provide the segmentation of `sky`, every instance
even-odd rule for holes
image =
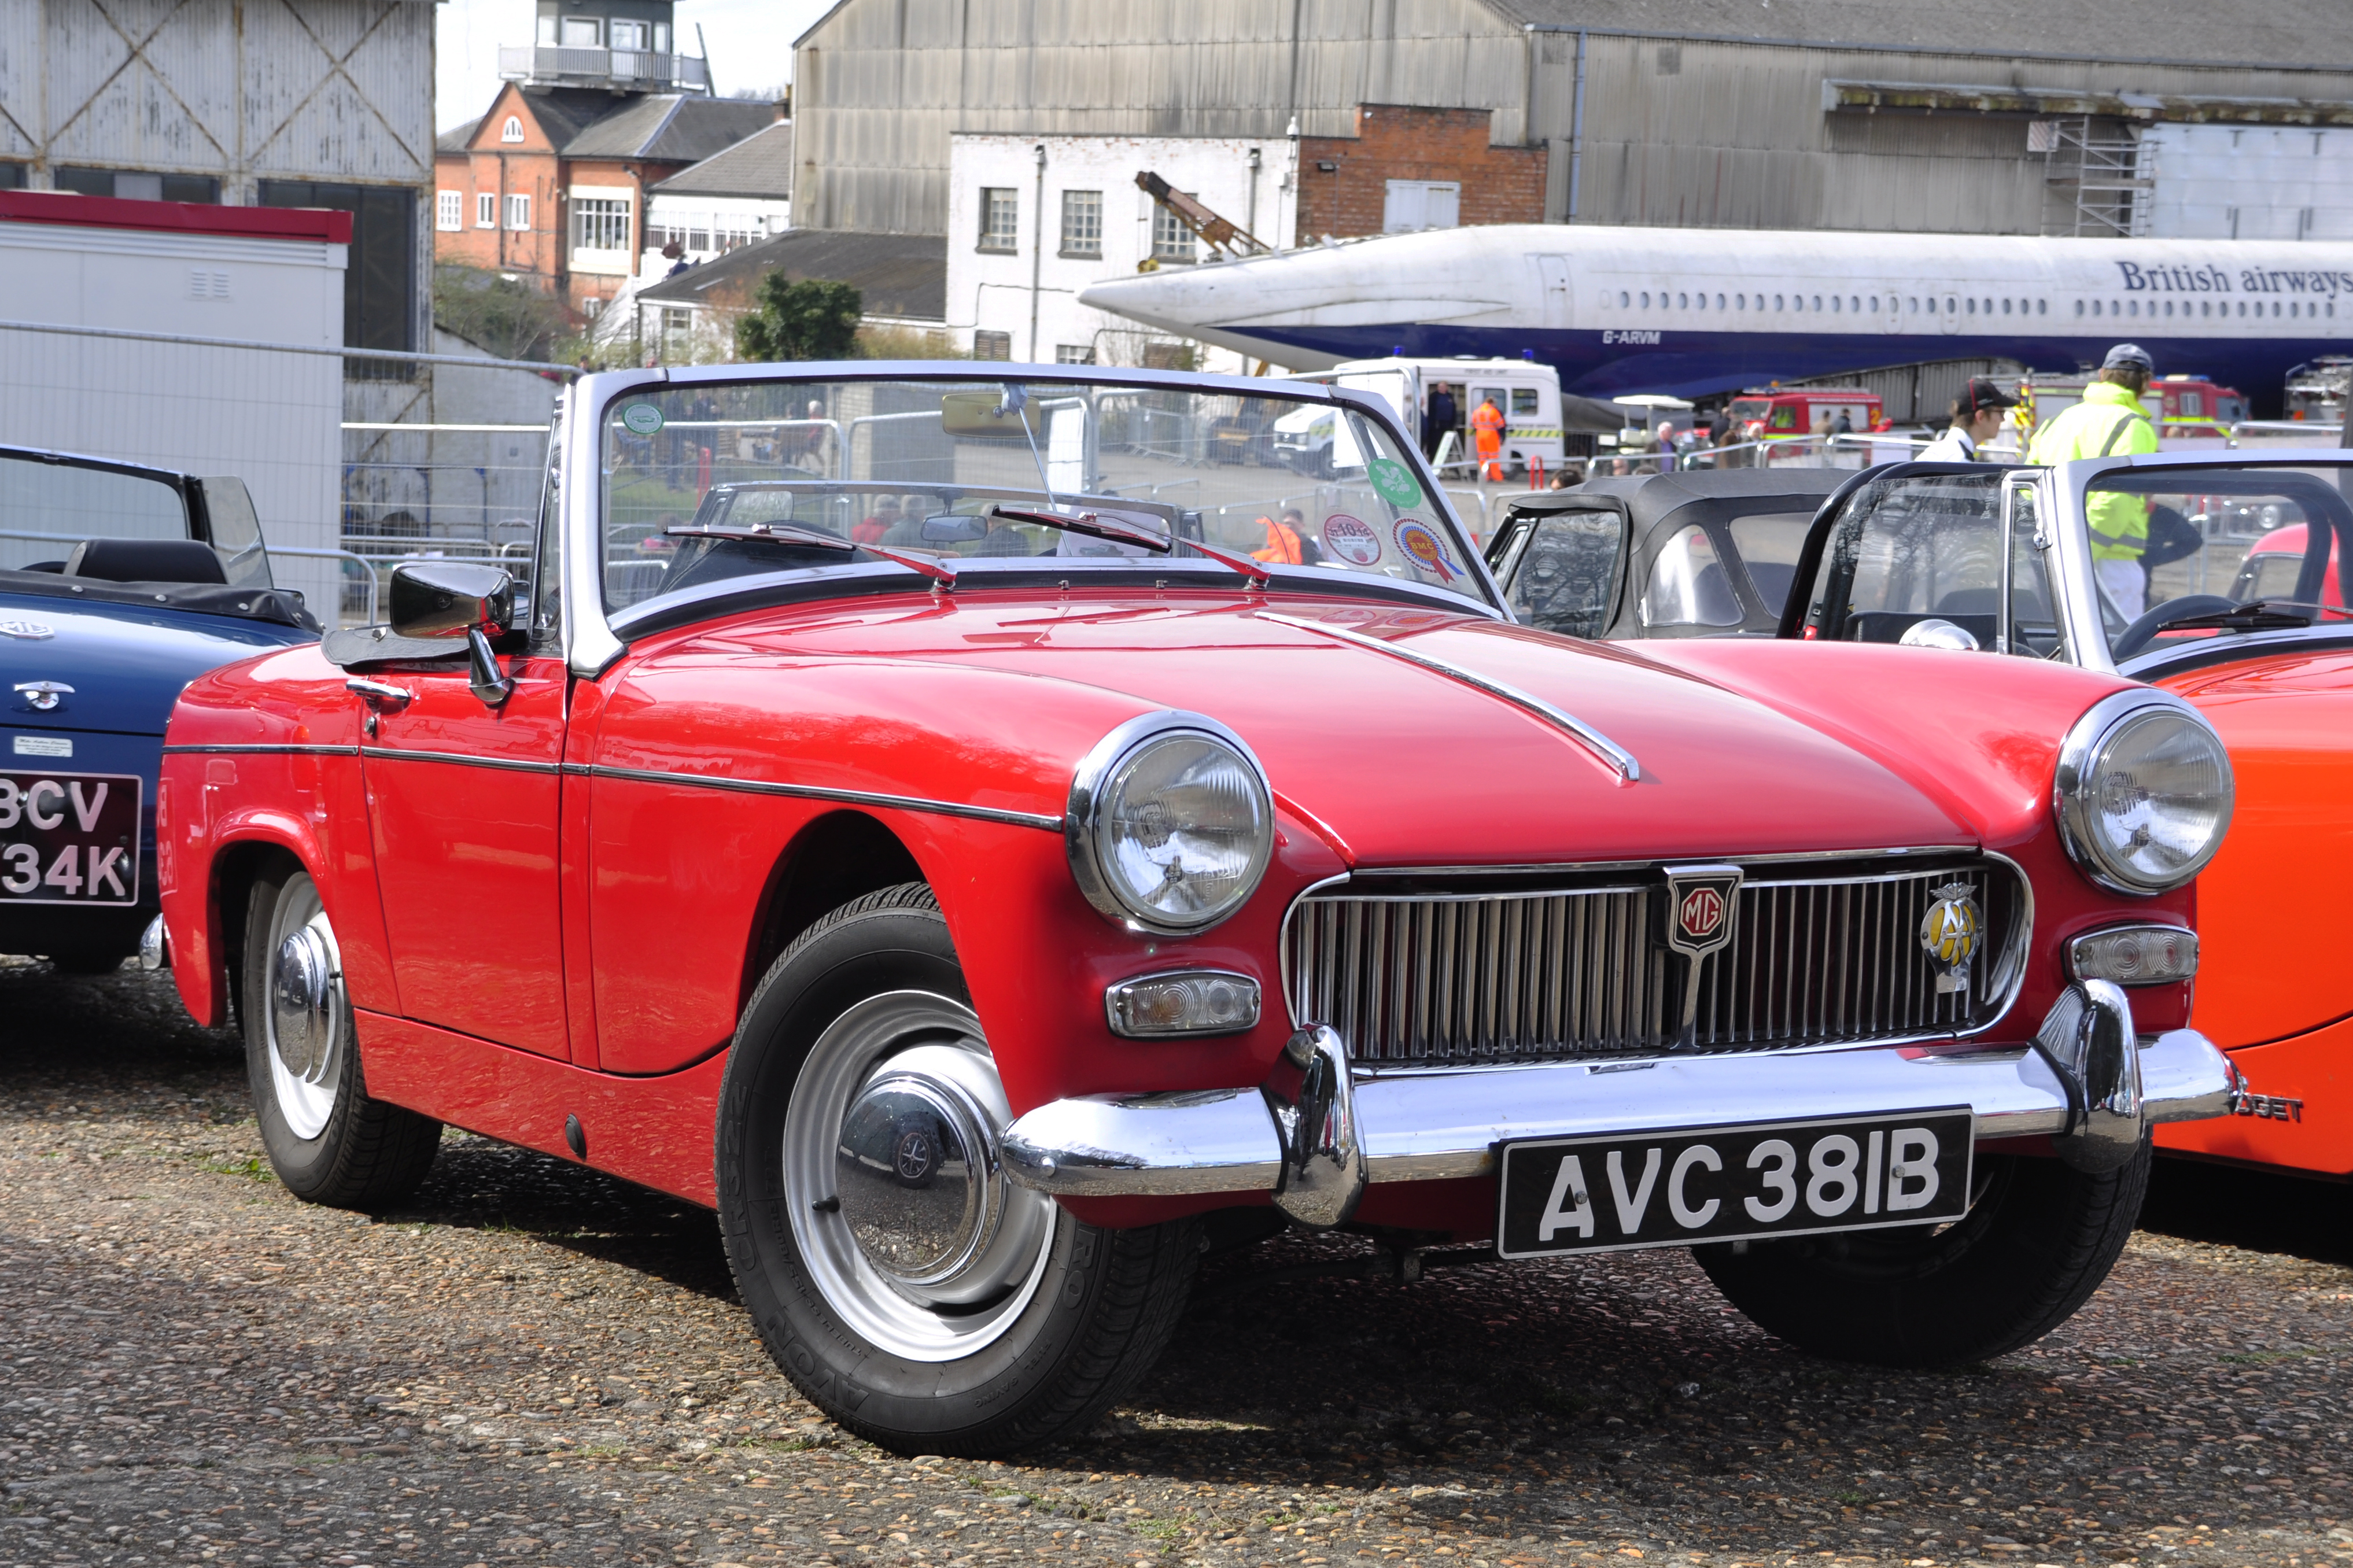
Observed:
[[[772,89],[790,81],[792,41],[828,10],[832,0],[678,0],[674,22],[685,53],[696,54],[695,29],[699,23],[709,49],[715,88],[723,97],[751,89]],[[435,117],[437,133],[483,113],[498,89],[497,51],[500,45],[523,45],[533,38],[533,0],[446,0],[436,7],[438,56]]]

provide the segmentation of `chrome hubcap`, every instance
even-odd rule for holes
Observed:
[[[272,1024],[278,1053],[290,1073],[311,1083],[326,1065],[332,1036],[334,966],[324,938],[317,928],[306,925],[288,934],[280,944],[273,964],[270,1000]]]
[[[313,883],[305,876],[290,881],[281,891],[272,923],[273,954],[262,1017],[269,1046],[269,1068],[278,1107],[290,1132],[305,1142],[319,1137],[332,1117],[348,1050],[348,1016],[338,946]]]
[[[976,1018],[964,1006],[933,993],[903,992],[866,999],[825,1030],[804,1064],[787,1115],[783,1161],[796,1239],[828,1301],[861,1337],[914,1361],[948,1361],[973,1353],[1004,1333],[1035,1293],[1048,1260],[1055,1217],[1052,1200],[1010,1184],[1001,1167],[995,1135],[1011,1118]]]

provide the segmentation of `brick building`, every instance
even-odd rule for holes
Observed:
[[[585,317],[593,317],[620,291],[636,268],[647,188],[757,132],[778,118],[775,104],[688,94],[621,94],[597,89],[509,84],[481,118],[444,134],[437,142],[435,215],[436,262],[480,268],[528,279]]]
[[[1309,245],[1324,235],[1344,237],[1430,227],[1542,222],[1546,216],[1548,151],[1543,144],[1528,147],[1494,144],[1491,110],[1435,108],[1369,103],[1357,106],[1355,136],[1301,138],[1295,244]]]

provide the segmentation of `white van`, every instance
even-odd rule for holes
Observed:
[[[1473,413],[1490,395],[1506,419],[1501,456],[1513,477],[1557,471],[1566,458],[1560,390],[1556,373],[1551,366],[1524,360],[1398,357],[1345,362],[1329,371],[1292,377],[1374,393],[1385,400],[1427,453],[1437,454],[1444,442],[1443,461],[1465,465],[1459,472],[1468,476],[1476,453],[1469,425]],[[1294,438],[1278,424],[1275,447],[1297,467],[1317,472],[1328,461],[1329,430],[1324,430],[1320,447],[1304,428]],[[1444,430],[1426,428],[1430,395],[1442,384],[1454,395],[1455,417]],[[1295,460],[1286,440],[1300,441]]]

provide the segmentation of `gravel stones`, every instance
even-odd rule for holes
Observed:
[[[0,959],[0,1563],[246,1565],[1087,1563],[1947,1563],[2281,1564],[2353,1561],[2353,1234],[2341,1189],[2165,1164],[2150,1218],[2110,1283],[2057,1335],[1993,1364],[1950,1375],[1896,1375],[1799,1356],[1738,1319],[1682,1253],[1643,1253],[1554,1265],[1438,1268],[1416,1284],[1301,1271],[1362,1257],[1360,1240],[1293,1237],[1206,1260],[1201,1291],[1155,1379],[1084,1441],[1004,1464],[892,1458],[839,1435],[775,1373],[740,1315],[709,1215],[565,1163],[453,1132],[417,1202],[375,1216],[308,1207],[284,1194],[259,1159],[235,1042],[187,1021],[164,978],[130,971],[90,980]]]

